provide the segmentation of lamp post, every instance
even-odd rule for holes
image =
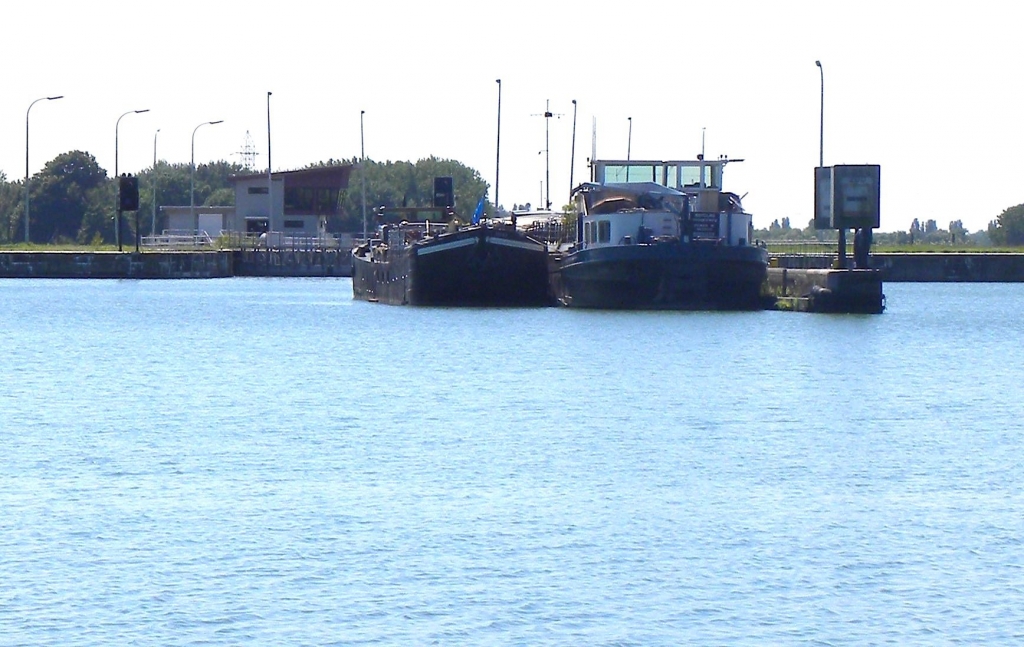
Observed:
[[[31,109],[37,102],[45,100],[55,100],[63,98],[63,94],[59,96],[47,97],[40,98],[31,102],[26,112],[26,158],[25,181],[24,185],[25,195],[24,234],[26,243],[30,243],[30,221],[29,210],[30,206],[29,179],[29,116]]]
[[[574,176],[574,164],[575,146],[576,132],[577,110],[577,102],[574,98],[572,101],[573,109],[573,125],[571,150],[570,173],[570,197],[574,188],[574,184],[573,180]]]
[[[157,207],[157,179],[156,175],[157,161],[157,137],[161,129],[157,129],[154,134],[153,155],[152,200],[151,232],[151,236],[155,236],[156,215]]]
[[[270,98],[273,92],[267,91],[267,126],[268,148],[267,188],[268,202],[267,229],[266,228],[267,238],[267,247],[270,248],[270,233],[272,229],[273,202],[272,193],[272,170],[271,147],[271,125]]]
[[[130,114],[139,114],[148,112],[149,108],[139,110],[131,110],[124,113],[118,118],[115,128],[115,174],[114,172],[115,181],[119,181],[119,169],[118,165],[119,145],[119,124],[122,118]],[[118,193],[117,200],[115,234],[115,238],[118,246],[118,250],[122,252],[121,227],[122,212],[120,201],[120,196]]]
[[[205,125],[215,125],[223,122],[223,120],[211,121],[201,123],[194,128],[191,140],[191,164],[190,197],[190,212],[194,229],[194,235],[198,238],[199,229],[198,224],[198,217],[195,212],[194,197],[195,161],[194,160],[194,144],[196,131],[201,127]]]
[[[496,215],[499,208],[499,181],[500,159],[500,144],[501,110],[501,79],[496,79],[498,89],[497,124],[496,160],[495,187],[495,193],[494,204]]]
[[[824,119],[824,76],[822,62],[816,59],[815,64],[818,68],[820,73],[820,114],[819,137],[819,168],[824,168],[823,145]],[[838,269],[846,269],[846,230],[843,228],[838,228]]]
[[[365,158],[364,121],[365,110],[361,110],[360,115],[360,133],[361,145],[360,168],[361,192],[361,204],[363,224],[363,240],[365,244],[368,239],[368,231],[366,207],[366,194],[365,173],[366,171]]]
[[[820,89],[820,118],[819,141],[819,167],[823,167],[823,124],[824,102],[824,85],[823,68],[820,60],[816,60],[814,64],[819,68],[821,80]]]
[[[545,122],[545,164],[546,168],[545,181],[546,196],[545,203],[545,209],[549,211],[551,206],[550,193],[550,155],[549,130],[550,118],[554,115],[550,110],[550,101],[547,99],[545,114],[544,112]]]
[[[629,172],[630,168],[629,163],[631,159],[631,144],[632,122],[632,118],[627,116],[628,124],[627,154],[626,178],[626,182],[629,183]]]

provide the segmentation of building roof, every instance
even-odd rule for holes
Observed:
[[[299,170],[272,172],[272,177],[276,180],[283,180],[286,186],[310,188],[347,189],[353,165],[336,165],[332,166],[315,167]],[[229,177],[230,181],[237,182],[267,177],[265,173],[251,173],[242,175],[234,175]]]

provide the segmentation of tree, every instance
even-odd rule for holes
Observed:
[[[958,241],[964,242],[966,240],[968,233],[961,220],[958,219],[949,223],[950,242],[954,244]]]
[[[330,223],[331,228],[337,231],[359,231],[362,226],[362,216],[361,173],[365,172],[366,182],[366,206],[368,215],[376,207],[427,207],[432,205],[433,195],[433,182],[435,177],[452,177],[455,194],[455,209],[466,221],[471,216],[479,200],[487,195],[489,187],[477,171],[457,161],[432,157],[413,162],[402,161],[378,163],[367,159],[363,170],[357,167],[350,176],[349,187],[339,197],[339,216],[336,222]],[[488,201],[485,212],[493,214],[493,206]],[[358,160],[354,157],[349,163],[357,166]]]
[[[31,209],[30,214],[30,228],[31,240],[39,242],[54,242],[60,240],[77,240],[84,243],[98,233],[106,240],[113,236],[113,222],[105,222],[104,213],[112,214],[114,209],[113,194],[107,186],[107,172],[98,165],[93,155],[80,151],[72,151],[60,155],[48,163],[33,179],[30,190]],[[87,231],[83,231],[87,212],[90,216]]]
[[[22,184],[17,182],[8,182],[5,173],[0,170],[0,243],[14,242],[20,226],[23,221],[23,193]]]
[[[995,220],[989,224],[989,235],[994,243],[1015,246],[1024,245],[1024,203],[1006,209]]]

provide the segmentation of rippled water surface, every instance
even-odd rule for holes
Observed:
[[[876,317],[769,313],[624,313],[535,310],[416,309],[352,302],[350,281],[232,279],[204,281],[0,281],[0,645],[96,645],[547,644],[570,645],[781,644],[1012,644],[1024,641],[1024,285],[886,285],[889,311]]]

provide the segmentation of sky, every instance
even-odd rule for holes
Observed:
[[[648,160],[693,159],[703,148],[708,158],[743,159],[725,169],[725,189],[741,195],[758,228],[787,217],[801,227],[813,217],[813,171],[823,143],[825,164],[880,164],[882,231],[907,230],[912,220],[961,221],[971,231],[983,229],[1006,208],[1024,202],[1024,121],[1020,107],[1024,59],[1018,44],[1023,7],[1009,2],[767,2],[674,0],[662,3],[555,0],[336,3],[293,0],[287,3],[93,0],[87,3],[20,3],[5,7],[0,51],[5,87],[0,96],[0,170],[11,180],[25,177],[25,119],[29,115],[29,173],[34,174],[57,155],[74,149],[91,153],[110,174],[130,172],[141,172],[158,160],[188,164],[193,154],[197,164],[220,160],[242,163],[248,134],[259,171],[267,167],[268,97],[272,166],[276,172],[359,155],[361,144],[372,161],[415,160],[430,156],[455,159],[477,169],[504,206],[568,202],[571,185],[589,179],[588,158]],[[498,146],[498,78],[501,82],[500,150]],[[824,137],[819,139],[823,77]]]

